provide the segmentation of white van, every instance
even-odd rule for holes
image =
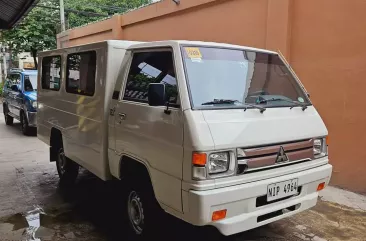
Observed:
[[[321,118],[309,99],[307,93],[291,68],[278,53],[265,50],[227,44],[189,41],[134,42],[113,40],[39,53],[38,137],[50,146],[50,160],[55,161],[62,182],[73,183],[81,165],[103,180],[118,179],[124,181],[130,187],[125,194],[125,211],[131,234],[138,238],[148,235],[160,209],[195,226],[213,225],[224,235],[230,235],[260,226],[289,216],[313,207],[317,202],[318,192],[328,184],[333,168],[328,162],[327,145],[327,130]]]

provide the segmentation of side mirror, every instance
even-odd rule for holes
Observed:
[[[165,96],[165,85],[160,83],[150,83],[148,87],[148,102],[150,106],[164,106],[166,101]]]

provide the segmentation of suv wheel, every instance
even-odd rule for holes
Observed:
[[[26,135],[30,135],[31,129],[31,127],[29,126],[27,118],[25,113],[22,111],[20,115],[21,129],[23,134]]]
[[[57,146],[57,152],[56,165],[60,180],[60,183],[66,185],[73,184],[75,181],[78,175],[79,169],[79,165],[70,159],[66,157],[63,147],[62,140],[61,138],[58,148]]]
[[[6,125],[12,125],[13,123],[13,117],[12,117],[7,113],[9,113],[8,109],[6,105],[3,106],[3,111]]]

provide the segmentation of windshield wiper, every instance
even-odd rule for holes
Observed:
[[[302,107],[303,112],[304,111],[309,107],[305,104],[303,104],[296,101],[284,99],[278,98],[272,98],[270,99],[263,99],[259,102],[261,103],[265,103],[273,101],[283,101],[288,102],[294,104],[294,106],[291,106],[290,109],[294,108],[295,107]]]
[[[240,101],[235,100],[225,99],[224,99],[214,99],[213,101],[205,102],[200,105],[208,105],[223,104],[232,104]]]
[[[243,103],[237,100],[223,99],[215,99],[212,101],[207,102],[200,104],[203,105],[207,105],[224,104],[230,104],[239,103],[243,104]],[[249,107],[255,108],[260,110],[260,113],[262,113],[267,109],[265,108],[257,105],[249,104],[245,103],[244,106],[244,110],[245,112],[248,108]]]
[[[267,109],[263,107],[257,105],[249,104],[246,103],[244,109],[245,112],[248,108],[249,107],[255,108],[260,110],[260,113],[262,113]]]

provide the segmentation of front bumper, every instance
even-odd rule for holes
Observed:
[[[37,125],[37,112],[33,112],[27,111],[27,115],[28,125],[32,127],[36,127]]]
[[[205,191],[189,191],[188,196],[189,211],[184,215],[186,220],[195,225],[210,225],[216,227],[223,235],[229,235],[241,232],[258,227],[277,220],[281,219],[310,208],[316,205],[318,196],[317,188],[320,183],[324,182],[328,185],[332,171],[332,166],[329,164],[299,172],[259,181]],[[267,193],[267,185],[293,179],[298,177],[298,183],[301,188],[299,195],[291,197],[281,201],[277,201],[270,203],[258,204],[259,198],[262,202]],[[213,211],[223,210],[227,210],[226,218],[215,222],[211,221]]]

